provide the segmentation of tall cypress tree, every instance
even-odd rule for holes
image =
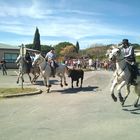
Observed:
[[[76,52],[78,53],[80,48],[79,43],[77,40],[76,45]]]
[[[39,30],[36,26],[36,29],[33,42],[33,49],[41,51],[40,38]]]

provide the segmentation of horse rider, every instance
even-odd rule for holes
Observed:
[[[49,64],[51,68],[51,72],[53,77],[55,77],[55,73],[56,63],[56,58],[55,49],[52,47],[50,51],[46,54],[45,58],[46,60]]]
[[[25,56],[25,60],[26,64],[27,68],[26,66],[27,70],[26,68],[27,73],[30,73],[32,66],[32,60],[30,55],[28,51]]]
[[[137,76],[139,73],[138,68],[136,64],[135,53],[134,55],[134,50],[133,46],[129,43],[128,39],[124,39],[123,38],[121,47],[124,53],[125,57],[126,63],[131,74],[130,79],[131,80],[127,82],[130,83],[132,85],[137,85],[136,81],[137,77]]]

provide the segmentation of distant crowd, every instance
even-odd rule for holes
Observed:
[[[110,70],[114,71],[115,69],[115,63],[113,63],[107,60],[90,59],[67,59],[69,60],[65,60],[65,64],[68,66],[70,66],[76,68],[91,69],[98,70],[96,69],[100,70],[98,69]]]

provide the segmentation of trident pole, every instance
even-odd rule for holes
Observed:
[[[21,80],[22,78],[21,83],[21,87],[23,90],[23,65],[24,53],[24,45],[22,43],[21,48],[21,59],[22,57],[21,66]]]

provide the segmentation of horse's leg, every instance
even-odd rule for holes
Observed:
[[[19,73],[18,76],[16,83],[18,84],[19,82],[19,80],[21,73]]]
[[[73,79],[71,79],[71,86],[73,89]]]
[[[21,79],[23,83],[24,81],[23,75],[22,74]]]
[[[82,88],[83,80],[83,76],[81,79],[81,83],[80,87]]]
[[[124,100],[121,94],[121,90],[124,85],[126,84],[125,81],[122,81],[121,84],[120,83],[117,89],[120,102],[123,103],[123,99]]]
[[[32,85],[35,81],[36,75],[34,75],[33,79],[31,81]]]
[[[17,80],[17,83],[19,83],[19,77],[22,81],[23,83],[24,81],[24,79],[22,75],[20,74],[22,73],[20,73]]]
[[[138,107],[139,97],[140,99],[139,95],[138,97],[134,104],[134,107]]]
[[[79,79],[77,79],[76,84],[77,88],[78,87],[79,81]]]
[[[35,74],[33,79],[32,81],[34,84],[40,75],[40,73],[36,73],[38,74]]]
[[[27,73],[30,81],[32,83],[31,77],[29,73]]]
[[[38,74],[35,79],[34,82],[36,82],[36,81],[40,75],[41,74]]]
[[[43,82],[46,87],[47,87],[47,82],[46,77],[44,77],[44,81]]]
[[[60,86],[63,87],[62,80],[62,76],[60,76]]]
[[[48,88],[47,89],[47,93],[51,92],[50,91],[51,83],[50,85],[49,75],[46,79],[48,84],[47,86]]]
[[[21,79],[23,83],[24,81],[23,74],[25,73],[21,74],[23,73],[20,73],[19,76]]]
[[[67,84],[65,75],[63,75],[64,83],[65,86],[69,85]]]
[[[134,107],[138,107],[138,104],[140,96],[140,82],[137,82],[139,83],[135,86],[134,90],[135,88],[135,92],[137,95],[138,96],[137,99],[134,104]]]
[[[44,81],[43,81],[45,86],[47,87],[47,93],[49,93],[50,89],[50,84],[49,86],[48,79],[49,78],[44,77]],[[48,83],[48,86],[47,84]]]
[[[60,76],[60,86],[63,87],[62,81],[62,77],[63,77],[60,73],[56,74],[58,75],[59,78]]]
[[[126,85],[126,92],[127,90],[126,95],[123,99],[122,106],[123,106],[127,98],[130,93],[130,85]]]
[[[117,80],[116,82],[115,78],[113,82],[110,90],[111,90],[111,96],[115,103],[117,100],[117,98],[114,94],[114,90],[117,84]]]
[[[37,76],[35,74],[33,78],[31,81],[32,85],[33,84],[36,82]]]

